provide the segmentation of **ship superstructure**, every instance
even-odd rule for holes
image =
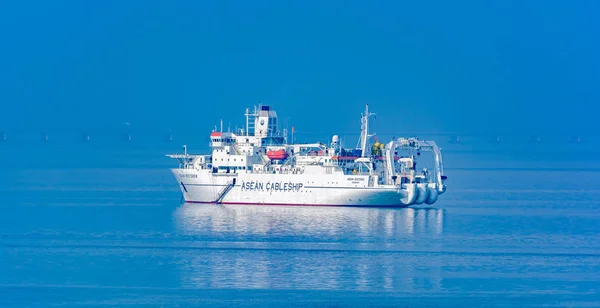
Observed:
[[[435,142],[420,140],[416,138],[397,138],[385,144],[377,141],[371,146],[369,140],[375,137],[369,134],[369,119],[372,115],[367,104],[361,116],[361,135],[356,149],[344,149],[337,134],[333,136],[330,143],[300,143],[288,142],[287,130],[278,130],[278,116],[269,106],[260,106],[252,111],[246,109],[246,127],[233,132],[214,129],[210,136],[211,153],[204,155],[190,155],[184,145],[184,154],[172,154],[166,155],[179,161],[179,167],[171,169],[179,184],[186,202],[201,203],[324,206],[392,206],[403,207],[422,203],[433,204],[446,189],[441,152]],[[421,152],[432,152],[432,170],[415,168]]]

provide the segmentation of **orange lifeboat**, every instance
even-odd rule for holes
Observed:
[[[285,160],[290,155],[283,149],[279,149],[281,150],[275,150],[267,151],[267,156],[272,160]]]

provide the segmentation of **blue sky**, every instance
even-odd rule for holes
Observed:
[[[596,124],[596,106],[600,101],[600,22],[597,17],[600,5],[593,1],[266,1],[3,1],[0,5],[0,103],[0,130],[23,129],[47,130],[120,129],[125,121],[140,129],[208,132],[221,119],[242,125],[244,108],[261,101],[277,109],[282,121],[288,118],[298,131],[350,131],[359,129],[359,114],[367,102],[377,114],[378,128],[384,130],[495,132],[500,131],[600,131]]]

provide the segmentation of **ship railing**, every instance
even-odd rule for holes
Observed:
[[[281,170],[267,169],[266,170],[262,169],[255,169],[257,170],[253,170],[249,173],[256,174],[304,174],[304,170],[302,169],[285,169]]]

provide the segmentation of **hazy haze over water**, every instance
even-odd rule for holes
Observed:
[[[448,306],[467,304],[478,306],[597,305],[600,268],[598,199],[600,192],[595,186],[599,171],[596,159],[575,146],[563,146],[555,152],[540,151],[530,144],[521,155],[506,161],[506,153],[490,146],[483,151],[460,149],[469,146],[442,142],[449,188],[434,206],[427,208],[388,209],[181,205],[179,188],[167,169],[175,164],[162,154],[180,150],[177,143],[155,142],[142,143],[130,142],[105,142],[102,146],[80,142],[58,142],[0,143],[2,162],[0,209],[0,282],[1,304],[10,306],[66,304],[124,306],[138,304],[159,305],[308,305],[322,303],[347,306],[381,305]]]
[[[336,306],[600,306],[600,270],[598,190],[600,143],[596,106],[600,99],[600,26],[597,1],[538,1],[388,2],[340,1],[264,2],[52,1],[29,0],[0,2],[0,247],[0,306],[102,305],[109,306],[155,305],[160,306],[295,306],[329,304]],[[194,153],[208,150],[208,134],[222,120],[225,129],[243,127],[245,109],[261,102],[277,110],[282,128],[295,126],[295,140],[328,142],[333,134],[339,134],[346,147],[354,147],[360,127],[359,117],[366,103],[377,116],[371,127],[382,142],[405,133],[438,141],[442,148],[449,190],[430,208],[386,209],[179,205],[181,194],[168,169],[177,165],[163,154],[181,151],[183,143]]]

